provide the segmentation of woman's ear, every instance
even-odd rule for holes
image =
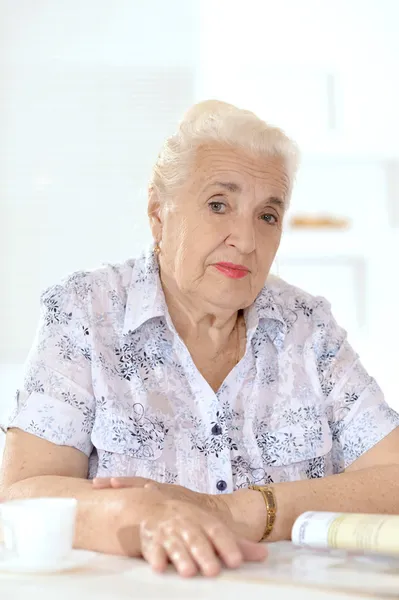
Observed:
[[[154,241],[160,242],[162,235],[161,207],[159,195],[157,191],[154,187],[150,186],[148,194],[148,214],[150,225],[151,230]]]

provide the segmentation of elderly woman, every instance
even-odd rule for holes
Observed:
[[[2,497],[73,496],[79,499],[75,546],[104,552],[143,556],[158,571],[171,561],[182,575],[216,574],[222,564],[232,567],[244,560],[262,560],[266,550],[254,542],[289,539],[295,517],[307,510],[399,513],[399,417],[385,402],[380,388],[365,371],[330,312],[329,303],[268,275],[279,245],[297,165],[297,148],[280,130],[269,126],[252,113],[217,101],[208,101],[190,108],[173,136],[167,139],[155,165],[149,189],[149,217],[155,245],[136,259],[88,272],[78,272],[43,293],[41,325],[8,426],[2,478]]]

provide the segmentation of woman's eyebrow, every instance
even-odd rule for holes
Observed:
[[[220,187],[225,189],[233,193],[237,193],[243,191],[240,185],[234,182],[228,181],[217,181],[212,183],[208,187]],[[265,204],[272,204],[284,211],[286,206],[284,200],[279,197],[275,196],[271,196],[265,200]]]
[[[271,197],[266,200],[267,204],[272,204],[278,207],[283,210],[285,210],[285,204],[284,200],[278,197],[274,196]]]
[[[241,186],[236,183],[228,181],[217,181],[212,183],[209,187],[221,187],[228,190],[229,191],[234,193],[242,191],[242,190]]]

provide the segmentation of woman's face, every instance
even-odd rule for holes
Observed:
[[[213,144],[201,148],[197,153],[195,163],[186,182],[173,199],[164,205],[157,205],[157,198],[150,201],[150,211],[154,216],[151,221],[154,238],[160,241],[160,261],[162,277],[167,286],[215,308],[236,310],[250,305],[263,287],[280,242],[285,205],[290,183],[281,158],[255,159],[243,153],[221,145]]]

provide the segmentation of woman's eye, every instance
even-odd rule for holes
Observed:
[[[275,215],[268,213],[269,214],[265,214],[260,218],[266,222],[270,224],[277,224],[278,220],[278,219]]]
[[[212,211],[216,213],[223,213],[225,209],[225,204],[221,202],[213,201],[214,202],[210,202],[209,205]]]

